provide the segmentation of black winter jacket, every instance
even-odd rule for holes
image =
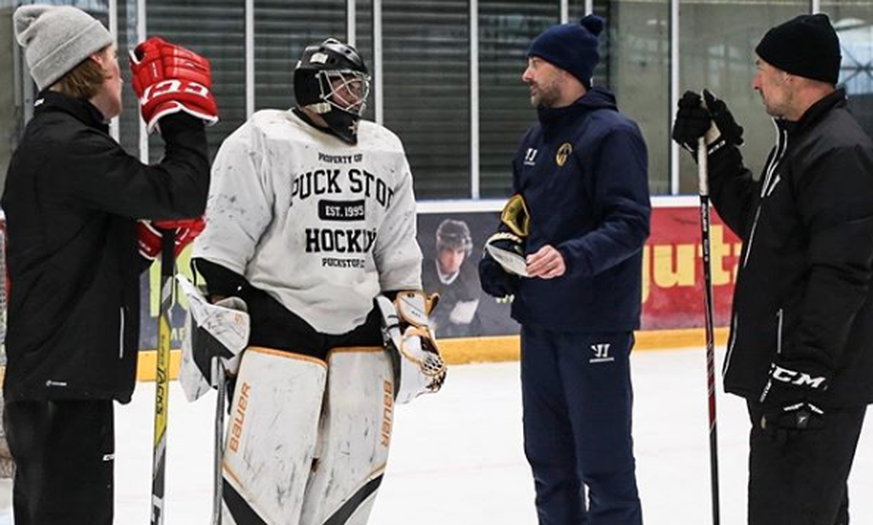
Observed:
[[[151,167],[128,155],[109,135],[101,113],[89,102],[46,91],[37,100],[34,118],[29,123],[9,167],[2,203],[7,222],[10,289],[6,346],[8,361],[4,389],[7,401],[59,399],[114,399],[127,403],[134,388],[139,330],[139,274],[149,265],[137,253],[136,218],[169,219],[199,216],[204,212],[209,182],[209,166],[205,133],[201,121],[183,114],[164,117],[160,126],[167,145],[165,159]]]
[[[779,352],[781,361],[812,362],[833,372],[831,387],[822,403],[832,407],[858,406],[873,402],[873,173],[873,143],[846,108],[846,94],[840,89],[812,106],[797,123],[777,121],[778,139],[760,179],[755,182],[736,148],[731,147],[715,152],[710,156],[710,183],[712,199],[720,215],[744,243],[734,298],[731,332],[724,368],[725,390],[758,401],[766,384],[770,364]]]

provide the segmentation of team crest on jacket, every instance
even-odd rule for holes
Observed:
[[[560,167],[564,166],[573,149],[571,143],[563,143],[559,148],[557,152],[555,160],[557,165]]]

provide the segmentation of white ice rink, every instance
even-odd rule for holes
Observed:
[[[452,366],[443,392],[397,408],[392,449],[387,473],[370,520],[371,525],[536,525],[532,481],[522,450],[519,369],[518,363]],[[702,350],[641,351],[632,356],[635,391],[635,444],[638,478],[646,525],[704,525],[710,522],[710,491],[704,355]],[[210,521],[214,395],[189,405],[175,381],[171,393],[169,426],[166,525],[207,525]],[[116,525],[145,525],[149,520],[153,383],[141,383],[131,404],[117,409]],[[718,394],[719,449],[722,525],[744,525],[748,418],[740,399]],[[873,424],[867,423],[850,478],[852,518],[855,524],[873,524]]]

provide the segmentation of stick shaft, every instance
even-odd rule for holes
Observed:
[[[158,337],[155,404],[154,411],[154,426],[151,525],[162,525],[164,518],[164,505],[166,465],[166,445],[167,439],[171,337],[170,310],[173,300],[173,280],[175,269],[174,244],[174,231],[163,231],[161,260],[160,309],[158,324]]]
[[[708,178],[707,154],[705,140],[701,138],[698,147],[698,170],[700,193],[702,256],[704,283],[704,299],[705,321],[707,376],[708,404],[709,438],[711,481],[711,490],[713,525],[720,525],[720,519],[718,457],[715,370],[714,333],[714,313],[711,266],[710,227],[711,226]]]
[[[214,496],[213,505],[213,525],[222,525],[223,474],[224,444],[224,427],[226,391],[226,374],[224,365],[219,358],[217,361],[218,375],[218,385],[215,420]]]

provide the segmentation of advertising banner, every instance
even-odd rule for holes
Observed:
[[[478,211],[428,211],[418,214],[418,238],[423,254],[423,282],[426,292],[438,292],[442,298],[433,318],[438,338],[516,335],[520,326],[510,318],[510,303],[496,300],[482,292],[479,285],[477,268],[485,240],[496,230],[499,219],[497,210]],[[644,249],[642,303],[642,330],[652,330],[703,327],[703,279],[701,257],[700,211],[692,199],[684,199],[684,205],[657,206],[653,209],[651,235]],[[712,211],[711,252],[716,326],[727,326],[741,247],[739,240]],[[142,326],[141,349],[155,349],[157,339],[157,327],[159,270],[157,263],[142,278]],[[174,348],[179,348],[179,334],[187,306],[181,298],[172,311]],[[190,276],[189,249],[178,260],[178,270]]]

